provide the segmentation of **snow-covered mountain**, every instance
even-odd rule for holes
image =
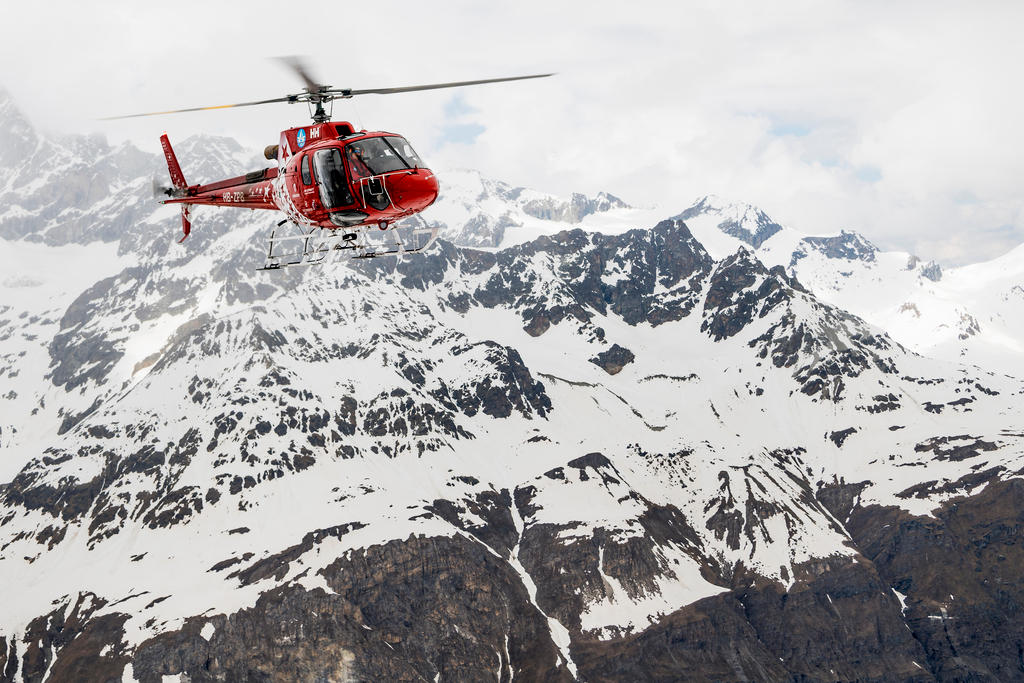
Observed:
[[[474,248],[442,240],[428,254],[281,272],[256,272],[271,221],[257,212],[200,211],[190,240],[178,246],[176,216],[145,198],[160,156],[77,137],[62,145],[33,131],[7,100],[0,108],[5,149],[37,150],[6,159],[0,180],[0,247],[11,266],[0,282],[0,577],[8,588],[0,615],[0,680],[656,680],[863,681],[1012,680],[1020,678],[1021,616],[1019,517],[1024,506],[1024,380],[919,354],[818,292],[827,276],[809,286],[801,268],[881,257],[856,237],[792,239],[789,259],[768,257],[789,232],[753,208],[737,212],[708,200],[690,216],[653,220],[610,197],[559,199],[468,174],[445,174],[442,200],[424,216]],[[200,180],[230,174],[252,158],[228,140],[196,139],[178,149],[186,173]]]
[[[708,194],[674,217],[683,220],[714,258],[726,258],[742,248],[752,251],[767,267],[782,266],[819,298],[860,316],[912,350],[932,357],[973,364],[986,370],[1024,377],[1024,245],[990,262],[946,269],[909,253],[881,251],[860,234],[847,231],[829,235],[810,235],[782,226],[757,207]],[[631,207],[604,192],[593,200],[577,194],[567,201],[483,178],[476,171],[447,172],[442,195],[426,220],[442,226],[445,237],[457,245],[480,248],[506,247],[573,228],[617,234],[637,226],[652,225],[671,213],[661,209]],[[538,205],[559,207],[545,214],[531,210]]]
[[[552,195],[486,178],[476,171],[457,169],[444,172],[441,193],[425,220],[442,226],[445,238],[461,246],[486,248],[512,245],[533,239],[538,236],[576,227],[586,218],[612,212],[613,219],[621,223],[624,216],[633,213],[622,200],[603,192],[592,198],[576,193],[567,200]]]
[[[837,235],[811,236],[783,227],[756,208],[710,196],[701,199],[679,215],[712,255],[721,258],[741,248],[753,249],[758,258],[769,267],[780,265],[822,299],[851,312],[880,327],[906,347],[929,356],[974,364],[987,370],[1024,376],[1024,245],[990,262],[948,269],[904,252],[883,252],[857,233],[844,231]]]

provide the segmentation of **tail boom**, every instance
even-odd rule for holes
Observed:
[[[165,204],[182,204],[181,212],[183,236],[179,243],[189,236],[191,225],[191,207],[198,204],[218,206],[232,206],[241,208],[277,210],[277,206],[273,201],[273,185],[278,173],[276,168],[267,168],[244,175],[207,184],[188,185],[167,135],[163,134],[160,139],[173,189],[173,198],[161,201]]]
[[[165,204],[181,203],[186,204],[198,204],[218,206],[232,206],[244,208],[277,210],[277,206],[273,201],[273,184],[278,174],[277,168],[264,168],[244,175],[207,184],[190,186],[186,188],[184,196],[163,200]]]

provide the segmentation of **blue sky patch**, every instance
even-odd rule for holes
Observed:
[[[796,122],[776,122],[769,129],[769,134],[776,137],[790,136],[797,137],[803,137],[808,135],[814,128],[808,124]]]
[[[483,125],[470,119],[479,111],[467,103],[462,94],[456,94],[449,98],[444,105],[444,114],[448,122],[441,127],[439,144],[443,146],[447,144],[461,144],[468,145],[473,144],[476,140],[487,128]]]
[[[444,126],[441,131],[441,144],[472,144],[486,130],[486,126],[473,122],[468,123],[450,123]]]
[[[462,94],[458,94],[449,98],[444,105],[443,112],[446,117],[454,118],[478,112],[478,110],[467,104]]]
[[[961,190],[953,195],[953,203],[960,205],[970,205],[979,204],[980,202],[979,198],[971,192],[967,190]]]
[[[876,182],[882,179],[883,175],[881,171],[878,167],[870,165],[859,166],[855,171],[855,175],[859,180],[870,183]]]

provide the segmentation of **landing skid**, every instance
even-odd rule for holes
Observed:
[[[292,222],[291,227],[302,233],[282,236],[275,234],[288,221],[283,221],[274,228],[269,239],[268,251],[265,265],[257,270],[276,270],[287,267],[320,265],[337,262],[344,256],[351,258],[373,258],[383,256],[420,253],[429,248],[436,240],[439,228],[426,226],[412,229],[410,234],[411,244],[405,244],[399,232],[400,228],[390,226],[382,232],[373,226],[362,226],[351,228],[301,228]],[[285,252],[275,251],[275,246],[284,242],[298,242],[301,246],[299,251]],[[393,241],[386,241],[386,235],[392,235]],[[375,239],[370,235],[380,235],[383,239]]]

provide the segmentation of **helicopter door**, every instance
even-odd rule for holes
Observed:
[[[337,147],[317,151],[313,156],[313,169],[323,207],[329,211],[329,220],[335,225],[342,227],[358,225],[367,217],[367,213],[357,208],[347,179],[341,153]]]
[[[303,205],[311,205],[315,210],[316,206],[316,189],[313,185],[313,181],[310,166],[310,154],[303,154],[300,162],[301,192]]]
[[[343,208],[351,206],[354,202],[347,180],[340,150],[336,148],[331,148],[317,151],[313,157],[313,163],[322,204],[327,210]]]

